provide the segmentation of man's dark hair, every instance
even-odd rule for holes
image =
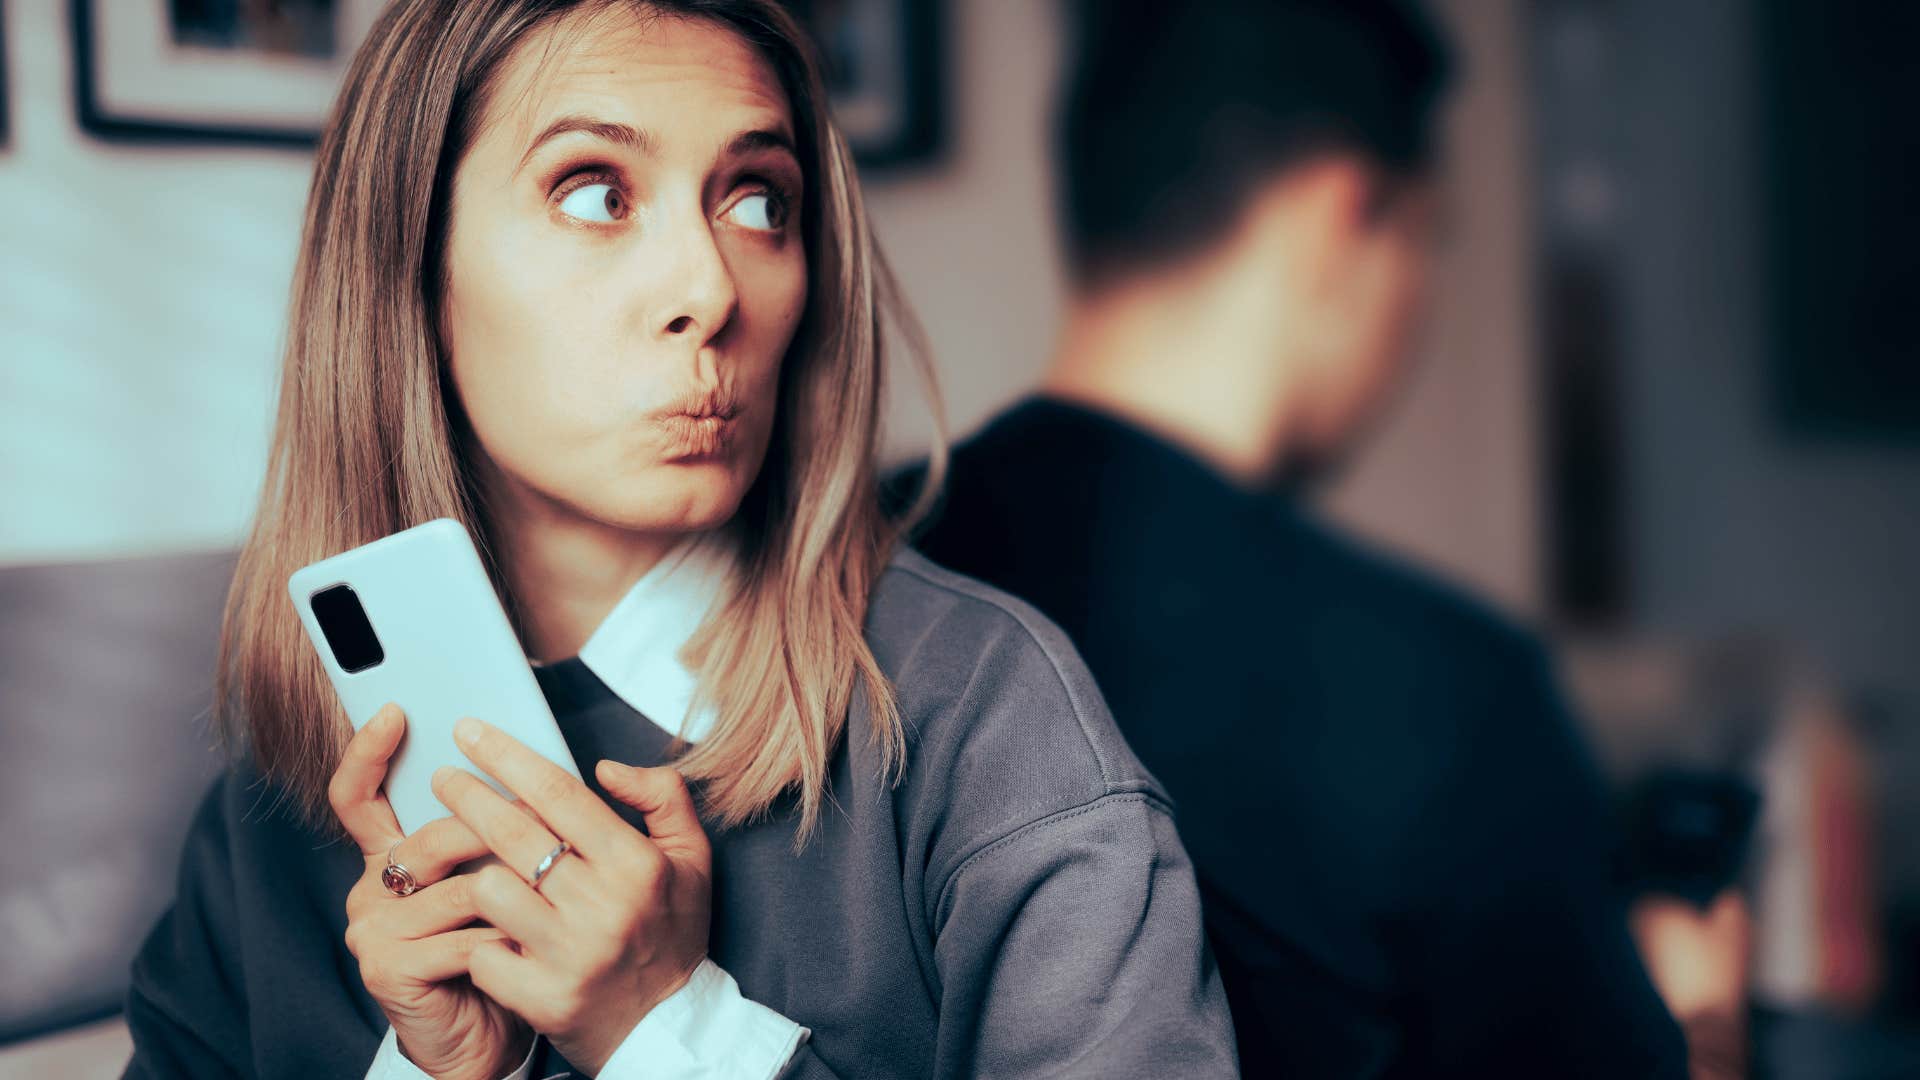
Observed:
[[[1057,192],[1070,268],[1082,283],[1191,254],[1218,241],[1264,182],[1311,155],[1331,149],[1360,154],[1390,177],[1418,176],[1430,162],[1437,105],[1452,62],[1438,28],[1411,0],[1071,0],[1075,50],[1058,119],[1061,149]]]

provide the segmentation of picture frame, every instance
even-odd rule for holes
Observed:
[[[6,25],[6,13],[4,0],[0,0],[0,153],[8,148],[10,141],[10,104]]]
[[[943,153],[946,133],[945,3],[941,0],[785,0],[817,44],[835,118],[862,166],[886,168],[928,162]]]
[[[352,53],[384,7],[382,0],[284,0],[268,6],[231,0],[71,0],[77,114],[81,128],[100,138],[310,146],[316,141]]]
[[[265,6],[240,0],[72,0],[77,112],[83,129],[102,139],[243,143],[310,147],[315,143],[348,62],[386,3],[381,0],[284,0]],[[939,154],[945,137],[945,67],[942,54],[943,0],[787,0],[788,6],[819,43],[833,111],[863,167],[887,167],[927,161]],[[248,13],[263,10],[279,13],[270,24]]]

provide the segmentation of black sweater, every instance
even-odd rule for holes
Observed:
[[[1083,653],[1129,743],[1179,803],[1182,838],[1193,855],[1248,1077],[1682,1077],[1686,1047],[1641,967],[1609,883],[1602,791],[1536,643],[1471,600],[1322,530],[1287,500],[1246,494],[1180,450],[1118,421],[1062,403],[1036,400],[1010,412],[955,452],[944,509],[920,545],[930,558],[1019,595],[1060,624]]]

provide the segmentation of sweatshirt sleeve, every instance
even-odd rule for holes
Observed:
[[[1122,791],[1033,822],[973,852],[948,878],[938,897],[935,960],[942,993],[932,1076],[942,1078],[1092,1076],[1107,1078],[1231,1078],[1239,1075],[1228,1008],[1210,953],[1202,942],[1200,901],[1191,866],[1164,804],[1146,793]],[[802,1043],[780,1080],[830,1080],[839,1074]]]
[[[122,1076],[142,1080],[166,1077],[217,1078],[251,1076],[251,1054],[239,956],[228,932],[238,925],[227,838],[222,812],[222,798],[228,779],[216,783],[197,811],[185,841],[175,903],[162,915],[135,957],[124,1011],[134,1050]]]
[[[935,1074],[941,1076],[1234,1077],[1238,1072],[1227,1004],[1202,931],[1200,900],[1192,868],[1165,804],[1149,792],[1113,792],[1022,826],[973,852],[948,875],[936,905],[935,961],[942,992]]]

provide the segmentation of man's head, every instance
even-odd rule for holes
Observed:
[[[1284,344],[1271,362],[1289,367],[1288,467],[1337,454],[1394,382],[1422,296],[1433,214],[1429,169],[1434,152],[1436,108],[1450,63],[1436,29],[1408,0],[1204,0],[1175,4],[1135,0],[1078,0],[1078,45],[1060,114],[1059,192],[1066,253],[1074,291],[1082,302],[1138,293],[1140,284],[1211,274],[1233,276],[1236,291],[1266,298]]]

